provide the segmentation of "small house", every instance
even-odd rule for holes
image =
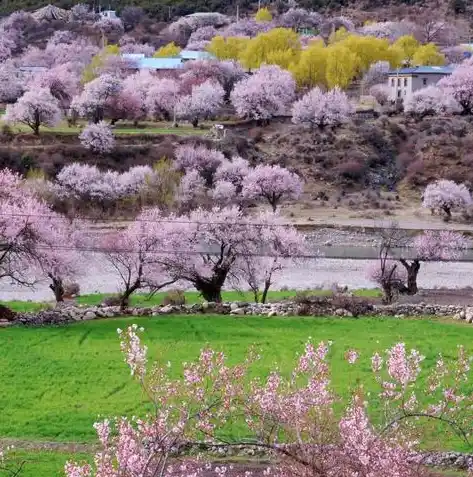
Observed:
[[[403,101],[411,97],[414,92],[425,87],[434,85],[440,80],[446,76],[450,75],[453,71],[453,67],[447,66],[420,66],[416,67],[402,68],[388,72],[388,85],[390,89],[389,97],[390,101]]]

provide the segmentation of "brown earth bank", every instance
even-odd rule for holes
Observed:
[[[276,163],[287,166],[300,174],[306,182],[306,197],[339,205],[352,193],[364,193],[364,199],[375,207],[388,199],[380,197],[379,192],[392,192],[391,202],[401,201],[415,196],[430,181],[440,178],[446,178],[473,186],[473,126],[473,119],[458,116],[449,118],[425,118],[419,121],[404,117],[382,117],[375,119],[357,119],[336,130],[312,130],[291,124],[289,118],[280,118],[265,126],[259,126],[252,122],[243,122],[227,126],[228,135],[224,140],[212,141],[208,138],[145,134],[117,137],[117,147],[111,153],[98,156],[83,148],[75,135],[44,133],[38,138],[30,134],[7,136],[0,134],[0,167],[8,166],[21,172],[30,167],[43,168],[49,174],[54,174],[57,169],[73,161],[95,163],[103,168],[123,169],[135,164],[151,163],[164,156],[172,158],[174,148],[181,143],[203,143],[220,149],[228,156],[238,154],[254,163]]]

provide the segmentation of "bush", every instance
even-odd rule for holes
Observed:
[[[185,304],[186,300],[184,292],[181,290],[171,290],[165,294],[162,300],[162,305],[166,306],[167,305],[180,306]]]
[[[350,295],[336,294],[332,299],[332,304],[334,308],[339,309],[344,309],[348,311],[355,317],[362,315],[369,315],[373,309],[373,305],[370,300],[364,298],[349,296]]]
[[[0,305],[0,319],[4,320],[13,321],[17,315],[18,314],[9,308],[3,305]]]
[[[65,282],[63,286],[64,290],[64,297],[67,298],[73,298],[80,295],[80,285],[76,282]]]
[[[120,306],[121,304],[121,297],[118,295],[113,295],[108,297],[107,297],[102,301],[102,305],[105,306]]]

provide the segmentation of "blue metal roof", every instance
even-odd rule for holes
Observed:
[[[445,74],[445,75],[453,73],[454,68],[450,66],[417,66],[419,67],[402,68],[395,70],[389,71],[389,75],[402,75],[423,74]]]
[[[205,51],[204,51],[182,50],[178,56],[184,60],[198,60],[211,59],[215,58],[214,56],[209,53]]]
[[[183,60],[180,58],[141,58],[136,61],[136,67],[139,69],[150,69],[163,70],[178,69],[183,67]]]

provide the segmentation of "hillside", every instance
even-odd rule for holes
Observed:
[[[437,0],[393,0],[389,1],[375,0],[300,0],[298,3],[301,7],[316,11],[331,13],[342,13],[347,16],[361,22],[368,18],[381,20],[396,19],[408,16],[416,16],[421,11],[447,11],[469,21],[472,16],[472,6],[464,0],[452,0],[444,1],[441,6]],[[241,14],[254,13],[257,9],[258,3],[250,0],[240,0],[236,2],[232,0],[135,0],[132,5],[142,7],[151,18],[169,22],[170,17],[174,18],[196,12],[220,12],[235,15],[237,3]],[[0,15],[8,14],[16,10],[24,10],[31,11],[45,6],[50,2],[42,0],[11,0],[0,3]],[[125,0],[104,0],[101,4],[103,8],[111,8],[119,11],[131,3]],[[62,8],[69,9],[79,2],[72,0],[55,0],[54,5]],[[282,12],[287,9],[286,1],[280,0],[273,3],[271,7],[274,11]],[[91,0],[85,0],[80,3],[85,3],[96,7],[98,3]]]

